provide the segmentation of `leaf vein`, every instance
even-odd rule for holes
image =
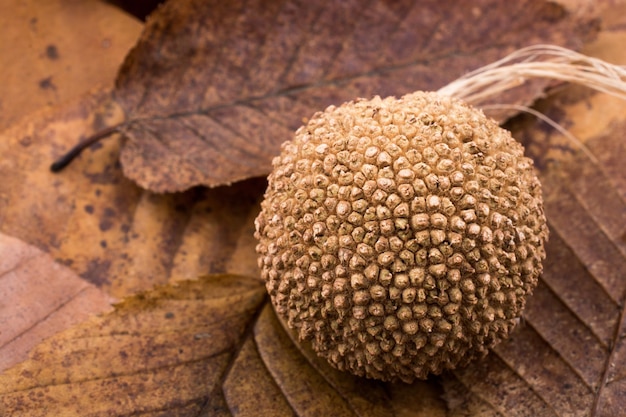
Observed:
[[[624,325],[626,325],[626,309],[622,309],[619,322],[615,329],[613,341],[609,355],[608,355],[604,366],[604,370],[599,387],[594,397],[591,416],[599,415],[599,411],[601,403],[600,401],[604,387],[609,385],[609,380],[611,365],[616,355],[620,333]]]
[[[518,368],[508,361],[501,355],[497,349],[492,349],[491,353],[496,355],[507,367],[510,371],[516,375],[528,388],[556,417],[558,414],[556,410],[544,396],[525,378],[520,374]]]

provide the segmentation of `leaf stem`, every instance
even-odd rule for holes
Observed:
[[[95,143],[119,131],[121,124],[119,124],[104,129],[88,137],[81,141],[53,163],[50,167],[51,172],[59,172],[72,162],[75,158],[81,154],[83,150]]]

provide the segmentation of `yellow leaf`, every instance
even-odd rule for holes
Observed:
[[[41,344],[31,353],[30,359],[0,375],[0,416],[111,416],[138,413],[145,415],[164,413],[171,415],[189,415],[191,409],[197,412],[213,402],[221,384],[221,379],[233,355],[237,351],[265,295],[262,285],[256,280],[236,276],[223,275],[182,282],[130,298],[117,306],[114,312],[91,320],[60,333]]]

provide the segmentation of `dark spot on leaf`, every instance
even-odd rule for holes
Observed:
[[[110,284],[109,277],[109,271],[111,264],[110,260],[93,259],[95,260],[90,261],[87,267],[87,270],[81,274],[81,277],[93,284],[99,287],[105,286]]]
[[[110,229],[113,225],[112,221],[109,219],[104,219],[100,221],[99,225],[99,229],[104,232]]]
[[[27,147],[31,145],[32,143],[32,137],[30,136],[24,136],[26,137],[21,138],[19,142],[21,146]]]
[[[100,189],[96,189],[94,193],[96,196],[100,196],[101,195],[101,191]]]
[[[551,4],[547,3],[544,9],[544,15],[547,21],[552,22],[557,22],[563,18],[564,18],[566,14],[566,10],[558,4]]]
[[[43,90],[56,90],[56,86],[52,81],[52,76],[39,80],[39,87]]]
[[[172,312],[168,312],[165,314],[165,318],[167,319],[171,319],[175,317],[174,313]]]
[[[59,54],[58,50],[56,46],[52,44],[51,44],[46,47],[46,56],[51,60],[55,60],[59,59]]]
[[[119,350],[119,354],[122,359],[124,359],[128,358],[129,355],[128,354],[125,350],[121,350],[120,352]]]
[[[100,242],[100,246],[103,248],[107,248],[107,241],[105,240],[101,240]]]
[[[84,208],[85,212],[87,212],[89,214],[93,214],[94,212],[94,207],[91,205],[85,205]]]
[[[56,261],[56,262],[65,266],[71,266],[74,262],[74,260],[72,259],[60,259],[58,258],[54,260]]]
[[[113,219],[116,215],[116,211],[112,208],[110,207],[106,207],[103,213],[103,217],[100,222],[99,227],[101,231],[106,231],[110,229],[113,225]]]

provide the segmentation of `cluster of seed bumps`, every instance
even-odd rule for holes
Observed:
[[[256,221],[260,267],[276,312],[336,368],[375,379],[411,381],[455,367],[483,354],[510,333],[542,270],[547,229],[542,206],[540,185],[531,160],[523,156],[523,147],[493,121],[474,108],[458,100],[433,93],[418,92],[403,97],[354,101],[319,113],[297,131],[294,139],[283,144],[281,155],[275,158],[262,210]]]

